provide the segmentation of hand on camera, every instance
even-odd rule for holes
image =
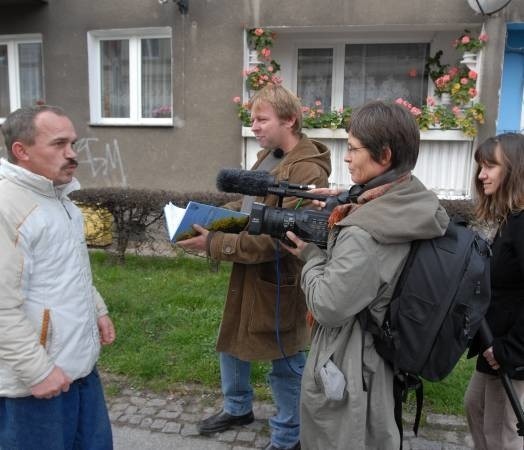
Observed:
[[[282,241],[281,242],[282,247],[286,249],[290,253],[300,258],[300,256],[307,243],[303,241],[295,234],[291,231],[287,231],[286,234],[287,239],[295,245],[296,247],[291,246]]]
[[[316,188],[309,191],[307,192],[320,195],[328,197],[332,196],[336,196],[345,190],[344,188]],[[321,210],[322,209],[326,206],[326,202],[325,201],[317,200],[312,200],[312,204],[317,207],[317,209]]]

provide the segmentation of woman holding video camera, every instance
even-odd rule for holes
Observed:
[[[497,371],[501,370],[509,376],[521,404],[524,400],[524,207],[524,136],[516,133],[507,133],[488,139],[479,146],[475,153],[475,159],[478,165],[475,183],[477,198],[476,214],[480,224],[487,232],[487,240],[492,242],[491,281],[491,302],[486,318],[494,338],[490,346],[479,354],[475,371],[470,381],[465,397],[466,415],[476,450],[500,449],[511,450],[523,450],[523,438],[517,434],[516,425],[517,420]],[[471,353],[475,354],[480,352],[475,343]]]
[[[297,246],[285,248],[305,262],[302,272],[301,284],[306,296],[307,306],[314,320],[311,346],[303,376],[301,399],[301,449],[400,449],[400,434],[394,419],[393,370],[375,351],[371,334],[362,330],[356,315],[367,307],[376,323],[381,323],[413,240],[433,238],[444,234],[449,220],[435,195],[410,173],[417,161],[420,137],[418,126],[409,112],[403,106],[376,101],[366,104],[353,114],[348,129],[348,145],[345,157],[353,181],[362,192],[354,202],[336,207],[330,217],[330,232],[327,251],[305,242],[290,231],[286,236]],[[324,190],[323,194],[335,194]]]

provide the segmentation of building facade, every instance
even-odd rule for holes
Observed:
[[[110,0],[47,0],[0,0],[0,120],[18,106],[42,102],[62,106],[74,121],[79,137],[79,179],[84,187],[121,186],[189,191],[214,190],[216,174],[223,167],[249,167],[258,148],[248,128],[241,126],[233,98],[239,96],[245,102],[251,93],[245,86],[245,70],[251,67],[248,30],[257,27],[276,33],[271,57],[278,61],[284,85],[298,93],[305,105],[314,106],[318,101],[327,111],[356,105],[372,98],[394,99],[398,95],[422,102],[433,93],[433,84],[424,73],[425,60],[442,48],[442,63],[451,65],[462,56],[450,45],[465,29],[490,36],[476,64],[478,99],[486,106],[485,123],[481,125],[476,139],[483,139],[502,129],[520,129],[522,121],[522,94],[523,64],[521,31],[524,20],[524,2],[514,0],[502,10],[488,17],[475,12],[465,0],[382,1],[372,0],[330,0],[323,2],[307,0]],[[430,130],[422,133],[421,162],[415,171],[428,185],[444,196],[469,196],[474,140],[457,131]],[[312,137],[325,141],[333,150],[333,184],[350,183],[342,158],[346,135],[343,130],[315,129],[304,131]],[[520,116],[503,126],[505,107]]]

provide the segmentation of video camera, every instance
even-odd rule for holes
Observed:
[[[355,184],[351,189],[336,196],[328,196],[304,192],[315,188],[315,185],[307,185],[291,184],[286,181],[277,182],[268,172],[234,169],[222,169],[217,176],[217,187],[220,191],[240,193],[255,196],[277,195],[279,199],[277,207],[268,206],[262,203],[254,202],[251,210],[247,233],[254,235],[266,234],[290,244],[285,234],[289,229],[304,241],[314,243],[321,248],[327,248],[328,228],[328,220],[332,210],[335,206],[353,201],[363,192],[363,187]],[[323,210],[303,209],[290,209],[282,208],[283,198],[291,196],[325,201],[326,205]]]

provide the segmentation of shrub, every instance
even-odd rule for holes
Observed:
[[[142,243],[150,243],[154,238],[147,233],[149,229],[163,218],[163,208],[167,202],[171,202],[180,207],[185,207],[190,200],[215,205],[220,205],[239,197],[237,195],[209,192],[180,193],[172,191],[135,189],[111,187],[113,188],[90,188],[77,191],[70,195],[71,199],[76,202],[98,208],[103,208],[109,211],[113,218],[116,243],[109,251],[113,252],[114,260],[117,264],[124,264],[126,251],[130,240],[134,239]]]

